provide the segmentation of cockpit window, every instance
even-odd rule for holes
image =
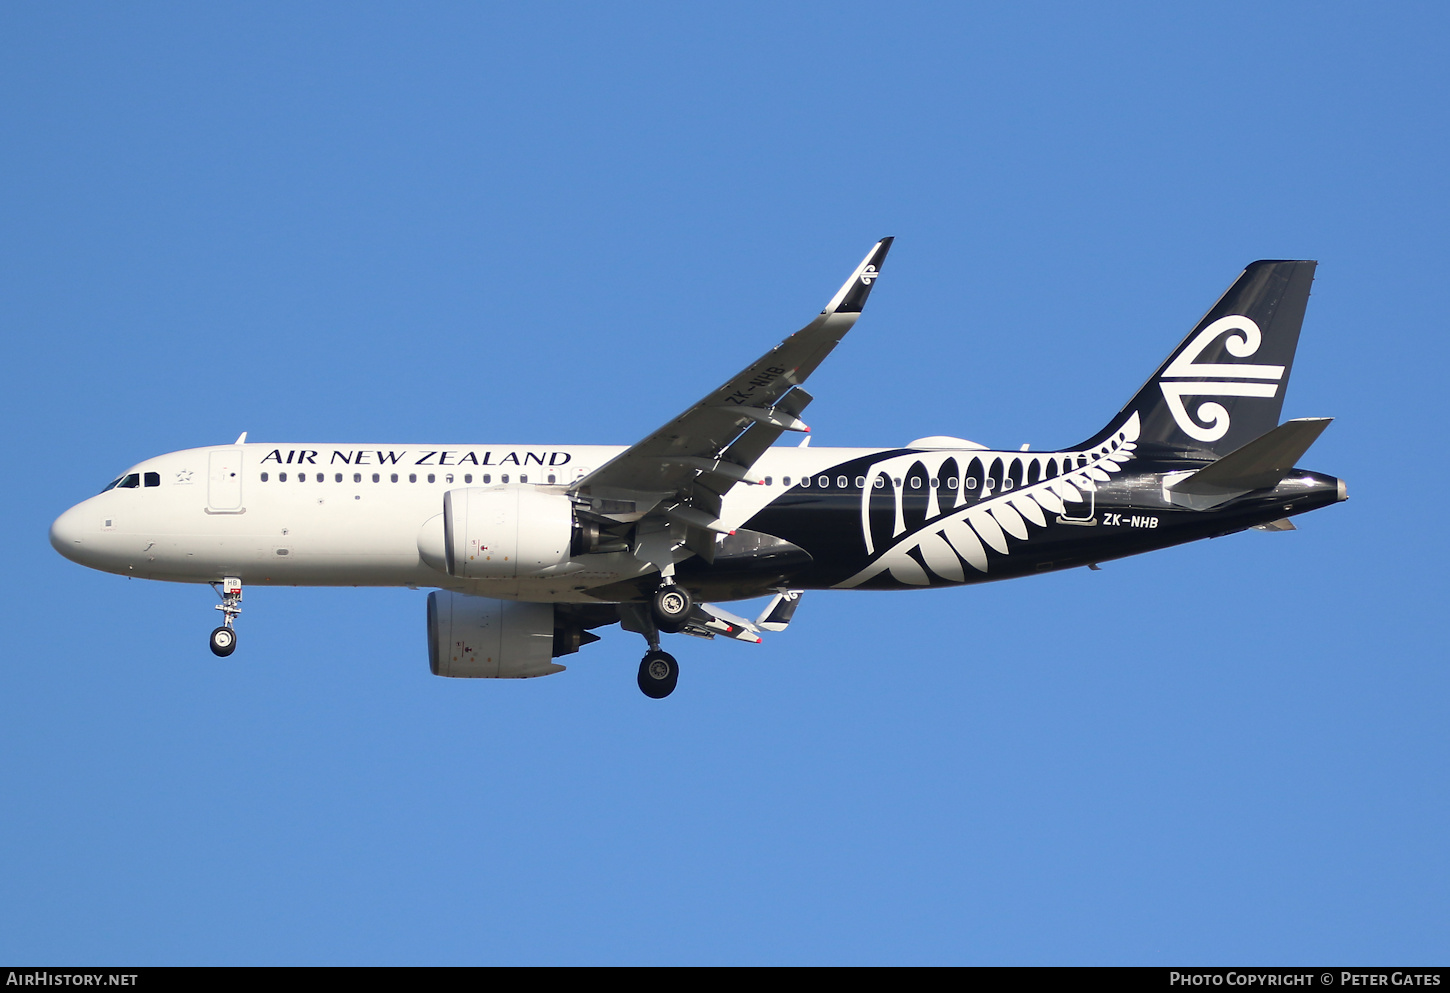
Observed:
[[[147,487],[156,487],[160,485],[160,475],[156,472],[148,472],[144,474],[144,485]]]
[[[117,488],[137,488],[140,484],[140,474],[132,473],[124,476],[111,485]]]
[[[123,477],[117,477],[105,486],[101,492],[105,492],[117,487],[122,480]]]

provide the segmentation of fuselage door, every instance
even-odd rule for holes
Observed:
[[[208,509],[215,511],[235,511],[242,508],[242,448],[236,447],[209,452]]]
[[[1095,508],[1096,484],[1090,478],[1081,483],[1074,483],[1082,496],[1082,500],[1075,502],[1064,501],[1064,512],[1056,518],[1061,523],[1081,525],[1096,525]]]

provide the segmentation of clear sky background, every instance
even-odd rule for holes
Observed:
[[[15,963],[1437,963],[1450,960],[1445,523],[1448,10],[1443,4],[422,4],[27,4],[0,6],[0,402],[7,428],[0,641],[0,961]],[[1304,464],[1348,479],[1350,502],[1300,518],[1297,533],[1237,535],[1084,570],[948,592],[807,594],[791,630],[757,647],[672,638],[684,672],[673,698],[650,702],[634,686],[642,639],[613,629],[546,680],[454,682],[427,672],[424,591],[249,588],[234,657],[209,654],[213,592],[92,573],[48,546],[50,520],[145,456],[234,440],[630,444],[813,317],[877,237],[899,238],[862,322],[812,380],[815,445],[890,445],[945,432],[1001,448],[1069,446],[1114,413],[1249,260],[1321,259],[1284,415],[1337,417]]]

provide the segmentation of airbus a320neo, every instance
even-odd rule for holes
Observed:
[[[1243,529],[1289,530],[1291,517],[1347,498],[1343,480],[1295,467],[1330,419],[1279,419],[1316,263],[1261,260],[1248,266],[1125,407],[1081,443],[1059,451],[995,451],[958,437],[923,437],[896,449],[774,446],[783,433],[808,431],[800,417],[812,398],[803,385],[857,321],[891,246],[889,237],[876,244],[819,316],[633,447],[451,443],[403,444],[248,443],[184,450],[144,460],[59,517],[50,530],[53,547],[77,563],[121,575],[214,586],[224,622],[211,633],[211,650],[220,657],[233,653],[244,584],[433,587],[426,608],[431,671],[445,677],[519,678],[559,673],[558,659],[599,638],[592,630],[618,622],[648,643],[637,680],[645,695],[661,699],[675,689],[679,666],[661,647],[662,632],[754,642],[787,626],[804,590],[912,589],[977,583],[1077,567]],[[767,596],[773,597],[753,621],[716,604]]]

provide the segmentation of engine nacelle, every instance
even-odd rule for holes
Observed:
[[[446,571],[454,577],[476,579],[507,579],[537,575],[569,562],[573,527],[573,505],[568,495],[531,485],[514,484],[481,488],[460,488],[445,492],[443,520]]]
[[[555,604],[515,602],[435,590],[428,598],[429,669],[438,676],[473,678],[529,678],[563,671],[565,667],[552,662],[555,648]],[[567,651],[577,650],[577,644],[562,647]]]

